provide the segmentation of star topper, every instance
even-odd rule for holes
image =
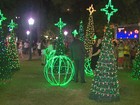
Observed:
[[[83,24],[83,21],[81,19],[80,24]]]
[[[96,11],[93,6],[93,4],[91,4],[91,6],[85,10],[88,10],[91,16],[95,11]]]
[[[12,31],[17,25],[13,20],[12,18],[11,21],[9,25],[8,26]]]
[[[118,9],[114,9],[114,7],[111,2],[111,0],[109,0],[108,4],[104,6],[106,7],[104,8],[102,8],[101,11],[105,12],[105,13],[107,16],[108,24],[110,21],[111,15],[112,17],[114,13],[118,11]],[[109,9],[111,9],[110,13],[109,10]]]
[[[95,34],[93,38],[95,41],[97,38],[97,36]]]
[[[61,31],[64,26],[66,26],[66,23],[62,23],[64,22],[60,19],[62,18],[59,18],[59,22],[54,25],[58,27],[59,27],[60,31]]]
[[[76,37],[78,33],[76,29],[71,33],[75,36],[73,37]]]
[[[2,21],[6,20],[7,18],[3,16],[3,15],[0,9],[0,27],[2,25]]]

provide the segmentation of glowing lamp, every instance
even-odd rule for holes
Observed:
[[[124,31],[125,35],[127,32],[128,31]]]
[[[28,23],[30,24],[28,25],[33,25],[34,23],[34,19],[33,18],[29,18]]]
[[[58,39],[58,37],[55,38]]]
[[[68,35],[68,31],[64,31],[64,35],[67,36]]]
[[[137,35],[139,32],[138,30],[134,30],[134,31]]]
[[[134,38],[137,38],[137,35],[134,35]]]
[[[29,35],[30,33],[30,31],[26,31],[26,34]]]

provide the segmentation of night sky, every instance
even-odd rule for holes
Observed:
[[[108,3],[108,0],[0,0],[0,7],[4,14],[8,19],[14,19],[19,25],[18,31],[16,32],[20,35],[17,36],[24,36],[25,30],[29,29],[28,28],[28,23],[27,21],[30,16],[34,17],[35,21],[34,28],[34,33],[36,34],[40,34],[45,30],[46,30],[50,29],[55,31],[56,30],[54,24],[55,23],[59,21],[57,20],[61,17],[64,22],[67,23],[67,27],[74,29],[79,27],[79,23],[81,19],[84,21],[84,26],[86,27],[88,20],[89,12],[85,9],[88,8],[92,3],[94,6],[94,8],[98,11],[93,14],[93,16],[95,25],[95,29],[98,29],[105,25],[107,21],[106,19],[106,15],[99,10],[104,7],[106,6],[104,5]],[[113,3],[114,7],[119,9],[119,10],[111,19],[111,23],[118,24],[123,24],[134,23],[138,22],[138,20],[140,16],[140,9],[139,11],[140,0],[112,0],[112,5]]]

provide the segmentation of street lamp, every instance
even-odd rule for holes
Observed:
[[[67,41],[67,39],[68,31],[64,31],[64,40]]]
[[[30,33],[28,32],[30,34],[29,37],[29,60],[33,59],[32,58],[32,38],[31,33],[30,35],[32,28],[32,27],[34,24],[34,19],[33,18],[29,18],[28,21],[30,32]]]
[[[27,36],[27,40],[29,40],[30,31],[28,29],[26,32]]]
[[[64,35],[67,36],[68,35],[68,31],[64,31]]]
[[[26,34],[29,35],[30,33],[29,29],[27,32],[26,30]]]
[[[138,22],[139,32],[139,43],[140,41],[140,21]]]

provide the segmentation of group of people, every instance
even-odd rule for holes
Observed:
[[[70,50],[71,58],[74,62],[76,71],[74,79],[75,83],[76,82],[80,81],[78,79],[78,72],[80,72],[81,83],[85,83],[84,68],[84,62],[86,57],[87,59],[87,57],[91,59],[91,65],[90,63],[91,68],[93,71],[93,73],[96,67],[97,63],[101,50],[101,41],[103,40],[99,39],[96,39],[90,50],[90,52],[88,55],[87,53],[84,46],[84,43],[80,41],[76,36],[70,46]],[[133,63],[134,60],[137,52],[137,48],[138,44],[137,40],[118,40],[118,41],[116,40],[114,44],[114,53],[115,55],[118,68],[119,71],[121,69],[128,70],[132,67]]]
[[[33,55],[37,55],[41,57],[42,59],[42,64],[46,64],[44,63],[45,61],[44,60],[45,58],[44,53],[46,48],[49,47],[50,51],[52,48],[53,50],[52,41],[48,40],[48,41],[41,40],[43,41],[33,42],[31,46],[31,51]],[[29,54],[30,43],[28,41],[24,41],[24,43],[21,39],[18,43],[17,41],[17,46],[19,57],[20,58],[24,58],[24,55],[25,57],[28,53]]]
[[[118,68],[119,69],[123,69],[127,70],[131,68],[133,64],[133,62],[135,58],[137,50],[138,42],[135,40],[130,40],[132,41],[126,40],[119,40],[121,41],[117,41],[119,42],[115,44],[115,55],[117,60]]]
[[[17,41],[17,46],[19,57],[21,58],[25,57],[22,55],[26,54],[24,55],[28,54],[29,46],[29,42],[27,41],[23,42],[21,39],[18,43]]]
[[[74,37],[72,42],[70,43],[69,48],[70,56],[74,63],[76,71],[75,72],[74,81],[77,82],[79,81],[78,76],[79,73],[77,72],[80,72],[81,83],[85,83],[85,75],[84,68],[85,58],[90,58],[91,60],[91,65],[90,65],[92,70],[94,71],[96,67],[98,59],[100,54],[101,48],[101,39],[98,39],[94,40],[94,43],[91,48],[89,54],[87,52],[84,45],[84,42],[80,41],[78,37]],[[116,60],[118,68],[119,69],[129,69],[131,66],[135,57],[137,50],[137,45],[138,45],[137,41],[133,41],[131,42],[127,40],[121,40],[117,41],[114,41],[114,48],[115,56],[117,60]],[[39,41],[35,44],[32,46],[33,52],[36,51],[37,51],[39,56],[41,56],[42,60],[42,65],[45,65],[46,61],[46,48],[50,51],[54,50],[54,44],[49,39],[48,41],[44,40],[43,41]],[[28,42],[24,42],[24,44],[21,40],[18,45],[18,49],[20,57],[23,58],[23,57],[22,53],[27,54],[28,54],[29,47],[29,43]]]

